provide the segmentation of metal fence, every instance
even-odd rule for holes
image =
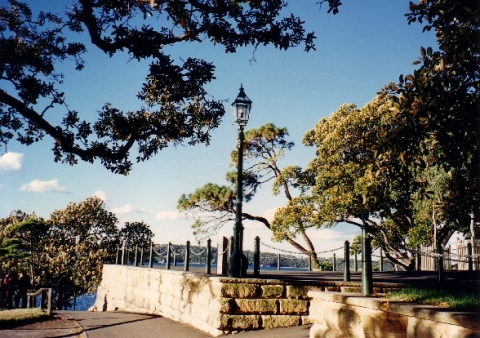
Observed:
[[[429,246],[421,246],[419,253],[421,256],[421,271],[437,271],[438,267],[439,261],[443,262],[443,268],[446,270],[461,270],[465,271],[480,270],[480,240],[476,240],[474,247],[471,240],[457,240],[456,248],[451,248],[451,244],[445,248],[435,249],[433,245]]]
[[[204,266],[206,274],[211,274],[212,266],[217,269],[217,274],[226,274],[228,258],[230,254],[231,242],[225,239],[212,251],[210,238],[205,246],[191,246],[188,240],[185,245],[159,244],[150,243],[148,246],[129,248],[124,244],[118,251],[116,263],[126,265],[147,265],[152,268],[156,264],[163,264],[167,270],[173,266],[182,265],[184,271],[189,271],[191,262]],[[437,249],[425,246],[411,252],[415,257],[415,269],[425,271],[466,270],[471,271],[480,269],[479,259],[480,247],[480,240],[476,240],[476,248],[472,248],[470,241],[457,241],[457,250],[450,247]],[[253,256],[247,260],[252,263],[254,275],[259,275],[260,270],[265,267],[260,265],[260,245],[276,253],[276,269],[280,270],[288,265],[284,264],[296,259],[307,271],[312,271],[312,255],[294,251],[290,251],[274,247],[262,242],[257,236]],[[321,261],[331,263],[331,270],[336,271],[342,270],[347,271],[353,270],[357,271],[362,268],[363,262],[357,258],[356,254],[351,255],[348,240],[343,246],[335,249],[315,252],[317,256],[323,255]],[[376,250],[380,253],[370,255],[377,259],[374,263],[374,269],[378,271],[397,270],[397,266],[385,257],[382,250]],[[343,256],[337,257],[337,253],[343,250]],[[270,268],[275,267],[271,261]]]

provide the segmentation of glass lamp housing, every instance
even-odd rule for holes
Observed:
[[[250,112],[252,104],[252,102],[245,93],[242,85],[241,85],[239,93],[235,100],[232,104],[233,119],[235,123],[239,124],[241,126],[245,126],[248,122],[250,116]]]

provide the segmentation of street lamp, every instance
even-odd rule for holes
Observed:
[[[229,259],[228,272],[228,277],[244,277],[246,274],[248,263],[244,254],[243,253],[243,235],[242,214],[243,188],[243,160],[244,128],[248,121],[250,116],[250,110],[252,105],[252,101],[247,96],[244,91],[243,85],[241,85],[239,93],[232,105],[234,122],[238,124],[238,155],[237,178],[236,205],[236,215],[234,229],[234,237],[233,239],[231,255]]]

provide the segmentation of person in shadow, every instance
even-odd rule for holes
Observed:
[[[31,287],[31,279],[29,275],[27,274],[25,270],[21,270],[17,285],[17,292],[15,296],[15,307],[18,308],[20,307],[20,300],[21,302],[21,307],[26,309],[27,305],[27,295],[28,291]]]

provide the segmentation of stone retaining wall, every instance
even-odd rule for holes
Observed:
[[[104,265],[102,281],[98,289],[97,298],[92,310],[97,311],[126,311],[130,312],[156,314],[191,325],[214,336],[245,330],[257,330],[308,324],[313,324],[310,333],[310,338],[368,338],[411,338],[415,337],[430,338],[469,338],[480,337],[480,317],[478,312],[460,314],[449,311],[441,311],[436,307],[417,306],[393,302],[384,299],[363,297],[359,294],[351,293],[359,290],[359,283],[345,282],[306,282],[248,278],[240,279],[169,270],[117,265]],[[374,283],[374,291],[381,293],[404,287],[404,285],[388,283]]]
[[[450,311],[442,311],[438,307],[419,305],[415,305],[389,301],[385,299],[363,297],[358,294],[342,294],[319,291],[309,291],[308,294],[311,298],[310,305],[310,321],[314,323],[310,331],[310,338],[342,338],[346,337],[353,338],[364,338],[368,337],[389,338],[480,338],[480,313],[457,313]]]
[[[237,331],[264,329],[302,325],[307,319],[309,303],[306,286],[298,285],[278,280],[226,278],[178,271],[154,269],[116,265],[104,265],[102,281],[98,289],[96,302],[93,307],[93,311],[126,311],[140,313],[157,314],[178,321],[189,324],[214,336]]]

